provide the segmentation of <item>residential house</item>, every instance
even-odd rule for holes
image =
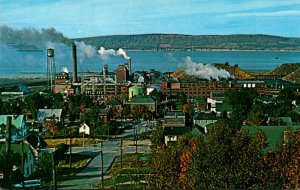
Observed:
[[[266,137],[266,142],[268,146],[264,149],[264,151],[265,153],[269,151],[270,150],[275,150],[279,143],[286,141],[288,138],[288,134],[291,132],[296,132],[300,130],[300,126],[243,126],[241,130],[246,131],[251,135],[255,135],[258,131],[262,131],[265,133]]]
[[[221,103],[223,104],[217,104],[216,106],[216,110],[215,112],[218,117],[219,117],[223,114],[221,113],[226,113],[228,118],[229,116],[230,118],[231,112],[232,114],[233,109],[231,105],[226,103]]]
[[[207,107],[207,103],[206,100],[207,102],[206,98],[202,97],[199,97],[195,99],[195,107],[196,111],[205,111]]]
[[[122,110],[122,106],[120,102],[116,99],[109,99],[111,100],[107,100],[105,103],[106,107],[107,108],[111,109],[114,115],[118,115],[121,116]]]
[[[270,125],[278,125],[282,126],[280,125],[290,126],[296,124],[293,122],[292,121],[291,117],[269,117],[267,121],[267,124]]]
[[[163,131],[165,144],[169,144],[167,143],[170,142],[178,141],[179,137],[185,133],[190,130],[190,127],[186,127],[185,124],[185,116],[184,112],[180,111],[169,111],[165,113],[165,114],[163,122]]]
[[[8,120],[8,116],[12,118],[12,125],[11,134],[12,142],[16,141],[23,138],[27,135],[27,131],[26,124],[24,119],[24,115],[20,115],[16,116],[12,115],[0,115],[0,141],[5,141],[6,125]]]
[[[62,120],[62,109],[39,109],[37,115],[37,122],[42,123],[46,121],[53,120],[55,120],[57,122],[61,122]]]
[[[156,103],[154,99],[150,96],[145,96],[137,95],[132,97],[131,101],[126,102],[125,104],[131,105],[130,106],[132,111],[133,109],[133,107],[140,105],[146,106],[147,107],[149,111],[155,112],[156,110]]]
[[[180,127],[170,128],[168,127],[164,128],[164,133],[163,131],[164,137],[164,141],[166,145],[170,143],[177,142],[182,135],[190,133],[192,131],[192,127],[185,126],[187,127]]]
[[[102,124],[105,123],[109,122],[111,118],[111,109],[107,108],[103,109],[99,109],[99,117],[100,121]]]
[[[12,159],[13,169],[13,171],[20,170],[20,171],[26,179],[27,178],[32,174],[34,170],[35,156],[37,153],[31,145],[25,140],[23,142],[15,143],[11,144],[11,156],[16,159]],[[0,152],[5,152],[5,144],[0,144]],[[22,162],[23,159],[23,164]]]
[[[215,114],[211,113],[195,113],[193,117],[193,124],[194,126],[198,126],[202,128],[204,131],[204,133],[207,133],[207,127],[205,127],[209,124],[217,122],[217,118]]]

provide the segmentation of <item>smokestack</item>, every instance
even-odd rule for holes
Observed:
[[[76,83],[77,81],[77,56],[76,47],[75,43],[72,43],[72,49],[73,63],[73,82]]]
[[[106,63],[103,67],[103,77],[105,78],[108,73],[108,65]]]
[[[131,74],[131,58],[129,58],[128,61],[128,66],[129,74]]]

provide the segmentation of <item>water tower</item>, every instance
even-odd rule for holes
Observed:
[[[55,75],[55,62],[54,53],[54,49],[50,48],[47,51],[47,85],[49,88],[51,92],[53,88],[54,79]]]

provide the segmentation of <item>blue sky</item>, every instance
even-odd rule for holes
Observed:
[[[70,38],[93,36],[101,35],[124,34],[161,33],[197,34],[267,34],[283,36],[300,37],[300,0],[0,0],[0,24],[19,29],[26,28],[33,28],[37,29],[54,27],[58,31]]]

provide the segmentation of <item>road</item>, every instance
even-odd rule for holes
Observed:
[[[73,147],[72,150],[73,153],[90,153],[96,155],[86,168],[81,171],[73,177],[73,179],[65,181],[58,185],[58,189],[90,189],[96,184],[101,181],[102,170],[101,165],[101,143],[100,143],[93,147],[85,147],[84,149],[81,147]],[[116,140],[112,141],[104,141],[102,146],[103,156],[103,175],[106,175],[113,162],[116,157],[120,155],[120,140]],[[123,153],[135,153],[136,148],[133,144],[128,144],[123,146]],[[134,128],[130,130],[125,130],[124,134],[117,136],[121,138],[132,136],[135,130]],[[137,152],[150,152],[151,150],[149,146],[137,146]]]

